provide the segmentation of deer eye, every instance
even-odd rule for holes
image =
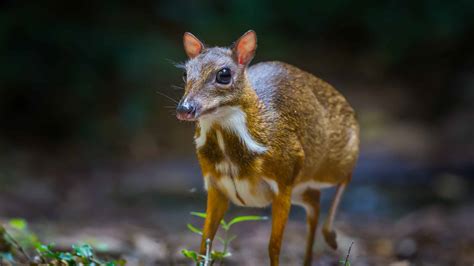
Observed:
[[[216,80],[219,84],[223,84],[225,85],[230,83],[231,79],[231,72],[229,68],[221,68],[223,69],[219,70],[216,76]]]
[[[182,77],[183,81],[186,82],[187,80],[187,73],[188,72],[184,71]]]

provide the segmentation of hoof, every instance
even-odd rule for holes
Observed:
[[[337,246],[336,236],[336,232],[334,230],[330,231],[327,231],[323,230],[323,233],[325,240],[330,247],[335,250],[337,250],[338,244]]]

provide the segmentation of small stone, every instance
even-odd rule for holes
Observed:
[[[136,234],[133,239],[134,244],[138,252],[138,253],[151,259],[160,260],[165,259],[168,253],[168,250],[165,244],[158,242],[151,238],[143,234]]]
[[[397,246],[397,255],[403,258],[407,258],[411,257],[415,255],[417,251],[417,244],[414,239],[409,238],[405,238],[400,241]]]
[[[390,263],[389,266],[410,266],[410,263],[408,261],[404,260],[405,261],[399,261]]]

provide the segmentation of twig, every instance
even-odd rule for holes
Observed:
[[[204,266],[210,266],[209,262],[211,261],[210,256],[211,258],[211,254],[210,247],[211,241],[208,237],[208,239],[206,239],[206,254],[204,264]]]
[[[0,226],[2,230],[4,235],[9,238],[12,243],[28,261],[28,262],[32,262],[32,260],[31,258],[19,243],[10,235],[4,227],[5,226]]]
[[[355,241],[352,241],[348,250],[348,252],[345,259],[344,264],[344,266],[349,266],[348,261],[349,263],[349,258],[352,246],[353,246],[354,242]]]

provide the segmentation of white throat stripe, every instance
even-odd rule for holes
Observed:
[[[249,151],[256,153],[264,153],[267,149],[266,147],[259,143],[255,141],[249,132],[246,123],[246,115],[240,107],[232,106],[220,107],[216,112],[212,114],[206,115],[199,119],[200,133],[199,137],[195,139],[196,147],[201,148],[206,142],[207,135],[208,131],[214,123],[218,123],[225,129],[233,133],[238,136],[241,142],[246,146]]]

